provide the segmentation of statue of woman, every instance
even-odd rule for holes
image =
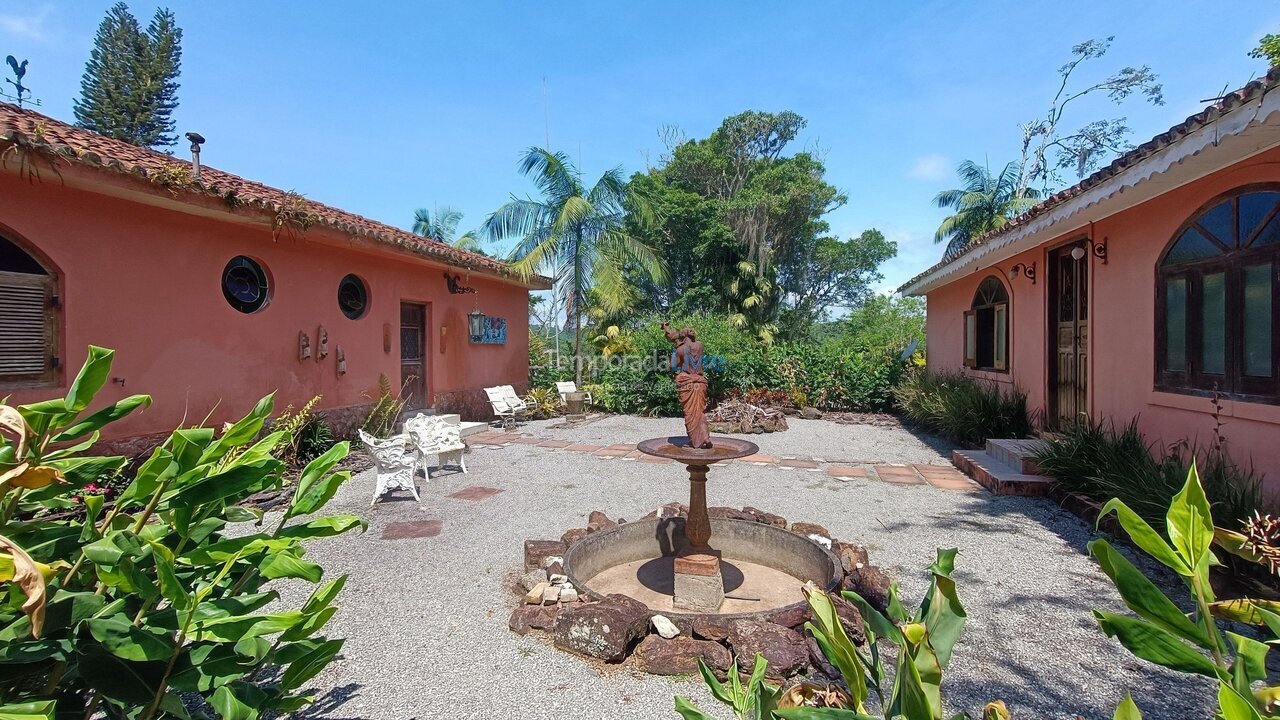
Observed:
[[[673,368],[677,371],[676,384],[683,411],[686,429],[690,447],[699,448],[708,448],[712,446],[704,414],[705,410],[708,382],[703,372],[703,346],[697,339],[693,329],[687,327],[677,332],[673,330],[664,322],[661,326],[667,340],[675,345],[673,356]]]

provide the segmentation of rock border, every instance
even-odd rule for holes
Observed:
[[[509,628],[521,636],[536,630],[547,634],[558,649],[608,663],[626,663],[636,669],[655,675],[696,675],[700,658],[723,677],[736,657],[739,667],[750,667],[757,651],[769,661],[768,677],[778,681],[797,675],[822,676],[831,680],[839,676],[826,660],[813,637],[804,630],[804,623],[812,619],[808,606],[796,603],[750,618],[708,614],[661,614],[629,596],[614,594],[594,602],[572,585],[564,573],[563,560],[570,546],[594,532],[627,522],[596,510],[588,515],[586,527],[569,529],[557,540],[529,539],[524,542],[524,572],[514,589],[522,600],[509,617]],[[832,552],[839,564],[839,590],[855,591],[877,609],[884,613],[890,582],[884,571],[870,562],[866,547],[836,539],[822,525],[805,522],[789,523],[784,517],[749,506],[741,508],[709,507],[710,516],[772,524],[806,537]],[[835,593],[830,594],[847,633],[857,645],[865,644],[862,618],[855,606]],[[644,517],[687,517],[687,508],[681,503],[667,503]]]

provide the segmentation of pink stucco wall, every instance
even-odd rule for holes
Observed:
[[[1218,195],[1244,184],[1280,181],[1280,152],[1277,148],[1094,223],[1094,238],[1108,238],[1109,264],[1091,257],[1089,402],[1091,415],[1123,422],[1136,416],[1148,439],[1163,445],[1186,438],[1209,441],[1213,426],[1211,401],[1207,398],[1154,391],[1155,272],[1157,259],[1180,225],[1201,206]],[[927,293],[928,364],[931,368],[961,370],[969,374],[1016,385],[1028,393],[1031,408],[1045,408],[1048,377],[1046,279],[1049,251],[1083,235],[1087,227],[1072,230],[1028,252],[974,272]],[[978,283],[992,272],[1002,278],[1011,295],[1011,360],[1008,375],[963,369],[963,311],[969,307]],[[1280,490],[1280,406],[1226,400],[1223,405],[1224,432],[1232,455],[1266,473],[1269,487]],[[1010,281],[1006,273],[1016,262],[1037,262],[1041,274],[1034,286],[1023,276]]]
[[[295,238],[283,232],[275,239],[267,226],[229,222],[215,204],[202,216],[78,189],[48,173],[35,185],[10,173],[0,173],[0,232],[54,264],[62,282],[60,351],[64,368],[59,386],[10,391],[18,404],[60,395],[84,360],[89,343],[117,349],[112,375],[124,383],[109,382],[100,394],[98,405],[136,393],[152,394],[155,405],[112,426],[109,438],[169,431],[183,422],[198,422],[212,410],[215,423],[244,414],[261,395],[277,390],[276,406],[300,405],[320,393],[324,409],[365,405],[375,398],[379,373],[400,384],[400,301],[426,302],[428,310],[429,403],[479,412],[485,386],[527,383],[527,289],[474,273],[468,283],[479,291],[474,295],[449,295],[442,267],[316,226]],[[227,260],[242,254],[258,259],[270,272],[271,303],[253,315],[238,313],[223,298],[220,281]],[[362,276],[370,290],[370,309],[356,321],[343,316],[337,304],[337,284],[347,272]],[[475,306],[488,315],[507,318],[506,345],[470,344],[466,316]],[[317,350],[317,331],[322,324],[329,334],[330,354],[323,359],[298,360],[298,331],[308,332]],[[126,192],[131,184],[99,174],[103,190]],[[336,348],[345,351],[347,373],[339,377],[336,368]],[[390,324],[391,349],[384,351],[384,324]]]

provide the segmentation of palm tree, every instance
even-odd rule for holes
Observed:
[[[433,212],[421,207],[415,211],[413,229],[413,233],[465,250],[483,254],[479,239],[474,232],[468,232],[455,238],[458,226],[463,216],[462,212],[448,205]]]
[[[637,294],[624,272],[628,266],[637,267],[656,282],[666,281],[666,268],[652,248],[623,230],[628,213],[644,224],[652,220],[648,203],[629,195],[621,166],[605,172],[590,189],[584,187],[579,172],[565,154],[534,147],[525,152],[519,167],[521,174],[531,178],[543,196],[541,200],[514,197],[487,218],[481,230],[485,236],[496,240],[517,239],[509,256],[514,270],[526,279],[540,271],[556,279],[574,329],[574,353],[577,382],[582,383],[582,314],[590,304],[608,313],[618,312],[635,302]]]
[[[1009,220],[1034,206],[1041,196],[1038,190],[1029,187],[1018,193],[1019,177],[1017,163],[1008,163],[998,176],[993,176],[988,168],[967,160],[959,165],[957,172],[964,187],[939,192],[934,201],[939,208],[952,208],[956,213],[944,219],[935,234],[935,243],[947,242],[945,257],[950,257],[963,250],[976,238],[987,232],[1003,227]]]

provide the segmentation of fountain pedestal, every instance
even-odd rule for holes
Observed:
[[[751,455],[758,451],[758,446],[748,441],[725,437],[711,437],[712,448],[691,447],[686,436],[646,439],[636,447],[646,454],[675,460],[684,463],[689,474],[690,490],[687,517],[684,528],[687,545],[679,551],[674,559],[674,587],[673,608],[681,610],[704,611],[717,611],[724,600],[724,585],[720,565],[720,552],[711,546],[711,528],[706,499],[706,479],[710,465],[716,462]]]

